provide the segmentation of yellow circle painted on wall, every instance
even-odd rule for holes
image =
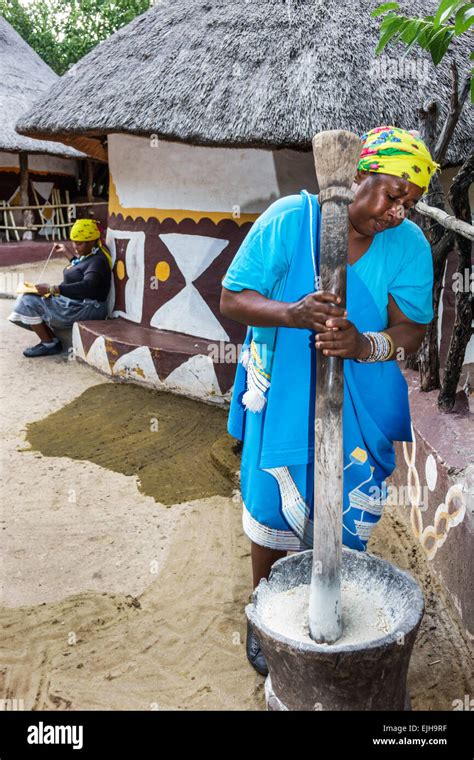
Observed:
[[[161,261],[156,264],[155,270],[155,274],[156,278],[160,281],[165,281],[169,278],[170,274],[170,267],[167,261]]]
[[[116,268],[116,273],[119,280],[123,280],[125,277],[125,266],[123,261],[119,260],[117,263]]]

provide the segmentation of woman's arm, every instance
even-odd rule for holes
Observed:
[[[62,243],[56,243],[53,247],[53,252],[57,254],[64,255],[70,262],[76,257],[75,253],[70,251],[66,245]]]
[[[390,335],[395,345],[394,359],[403,360],[410,354],[416,352],[419,348],[424,338],[427,328],[427,324],[418,323],[410,319],[401,311],[393,297],[389,293],[388,306],[389,327],[383,331]]]
[[[220,311],[222,315],[237,322],[258,327],[289,326],[289,304],[269,299],[257,291],[246,289],[239,291],[232,291],[223,287],[221,292],[220,305]]]
[[[231,291],[223,287],[220,302],[220,310],[223,315],[238,322],[257,327],[285,327],[304,328],[312,330],[323,330],[325,322],[329,317],[343,317],[347,312],[339,306],[332,305],[336,299],[333,293],[323,292],[311,293],[299,301],[292,303],[282,302],[270,299],[258,292],[253,290]]]

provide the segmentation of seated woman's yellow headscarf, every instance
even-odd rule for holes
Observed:
[[[373,129],[361,136],[363,145],[357,169],[370,172],[375,172],[397,176],[409,181],[421,188],[424,194],[428,189],[430,180],[441,167],[432,158],[425,144],[415,130],[408,131],[394,126],[381,126]]]
[[[70,239],[77,242],[98,241],[98,245],[100,249],[106,257],[109,263],[110,268],[113,269],[112,257],[109,251],[102,243],[100,230],[96,221],[97,220],[84,218],[76,220],[70,231]]]

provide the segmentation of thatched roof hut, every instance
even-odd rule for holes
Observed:
[[[93,150],[94,156],[102,161],[106,160],[106,154],[100,142],[77,137],[67,140],[70,144],[20,135],[15,129],[15,124],[24,112],[31,108],[38,98],[46,95],[59,78],[4,18],[0,16],[0,68],[2,75],[0,79],[0,201],[5,202],[9,207],[39,205],[40,213],[34,218],[31,212],[12,211],[2,215],[2,227],[0,235],[8,240],[12,237],[32,239],[32,231],[23,232],[23,227],[34,222],[45,221],[45,226],[41,228],[40,234],[47,234],[54,226],[54,215],[49,208],[50,203],[60,199],[58,193],[62,193],[65,201],[65,191],[75,192],[77,188],[78,162],[88,158],[86,153],[97,145],[100,151]]]
[[[312,136],[321,129],[344,128],[360,133],[380,123],[416,126],[418,105],[430,94],[445,102],[449,84],[448,61],[435,68],[424,53],[417,52],[404,62],[399,53],[388,49],[389,67],[383,71],[383,61],[374,57],[380,23],[369,14],[379,3],[374,0],[344,3],[334,0],[163,0],[105,41],[76,64],[19,123],[21,133],[33,135],[101,135],[116,131],[142,135],[155,133],[162,137],[198,145],[309,149]],[[454,135],[446,161],[458,165],[466,155],[471,133],[467,108]],[[433,12],[433,0],[409,1],[403,9],[414,15]],[[462,70],[468,70],[468,45],[457,39],[452,48]]]
[[[56,211],[50,208],[51,204],[67,201],[66,191],[72,194],[77,193],[78,177],[82,170],[89,178],[93,176],[92,161],[85,161],[90,157],[103,162],[107,160],[107,153],[99,141],[81,137],[61,138],[59,142],[20,135],[15,129],[15,124],[24,112],[31,108],[38,98],[46,95],[59,78],[5,19],[0,16],[0,70],[2,74],[0,81],[0,203],[5,202],[9,210],[1,214],[0,239],[31,239],[33,234],[29,226],[33,223],[44,226],[38,227],[40,235],[48,235],[56,225],[64,221],[62,211]],[[30,205],[38,206],[36,211],[16,210],[17,206],[25,207]]]
[[[110,313],[117,319],[74,325],[75,354],[103,372],[214,399],[229,393],[235,368],[225,352],[243,340],[242,327],[219,313],[220,280],[255,219],[274,199],[305,189],[317,193],[311,147],[312,135],[321,130],[342,127],[358,133],[385,122],[415,128],[418,106],[428,93],[447,94],[448,72],[446,63],[435,71],[424,56],[416,57],[414,68],[395,58],[395,65],[374,58],[379,22],[369,17],[376,0],[348,4],[327,0],[163,0],[98,46],[68,71],[16,126],[24,134],[46,139],[107,138],[110,176],[108,242],[114,258],[114,281]],[[468,151],[467,113],[457,128],[448,159],[457,165]],[[422,0],[408,9],[415,13],[431,10],[432,3]],[[210,360],[210,348],[218,346],[218,356]],[[455,51],[461,62],[463,51],[458,43]]]
[[[60,142],[44,141],[21,135],[15,130],[15,124],[22,115],[31,108],[37,99],[47,94],[48,90],[60,79],[4,18],[0,16],[0,63],[2,74],[0,81],[0,151],[13,153],[26,152],[32,154],[40,153],[69,158],[85,158],[83,153]]]

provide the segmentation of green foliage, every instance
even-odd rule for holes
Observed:
[[[33,0],[26,5],[19,0],[0,0],[0,13],[53,70],[60,75],[98,44],[134,18],[150,8],[152,0]]]
[[[371,16],[376,17],[384,13],[389,10],[399,10],[399,2],[388,2],[384,3],[372,12]]]
[[[410,18],[399,13],[399,3],[394,2],[384,3],[372,12],[371,16],[376,17],[384,15],[380,28],[380,35],[375,54],[380,54],[389,42],[400,42],[405,45],[405,56],[416,44],[429,52],[435,66],[441,61],[448,50],[453,38],[468,33],[470,28],[474,23],[474,3],[467,3],[463,0],[441,0],[434,16],[426,16],[422,18]],[[471,80],[471,99],[474,103],[474,74]]]

